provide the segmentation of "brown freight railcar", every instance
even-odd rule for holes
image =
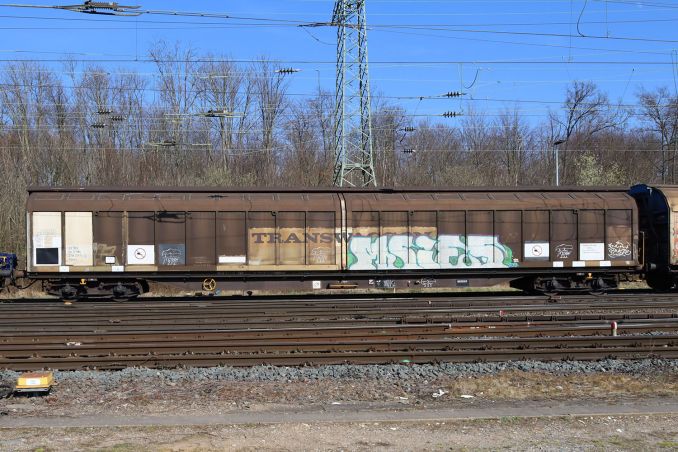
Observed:
[[[463,286],[482,280],[511,280],[516,286],[539,290],[602,289],[615,286],[619,276],[638,269],[638,229],[636,203],[622,189],[552,190],[539,189],[443,190],[265,190],[92,188],[88,189],[30,189],[27,220],[28,276],[44,280],[47,291],[66,297],[96,295],[133,296],[147,289],[148,280],[187,284],[206,290],[225,290],[365,288],[431,288]]]

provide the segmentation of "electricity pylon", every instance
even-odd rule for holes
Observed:
[[[365,6],[366,0],[336,0],[332,22],[337,28],[337,68],[336,91],[335,132],[335,157],[334,180],[335,186],[369,187],[377,185],[374,164],[371,125],[370,90],[369,84],[366,17]]]

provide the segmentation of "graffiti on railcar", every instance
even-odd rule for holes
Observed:
[[[436,238],[428,235],[413,236],[404,234],[402,235],[375,235],[367,236],[351,235],[348,240],[348,258],[347,267],[352,270],[361,270],[382,269],[386,270],[415,269],[487,268],[509,268],[519,266],[514,260],[512,249],[501,243],[497,236],[442,235]]]
[[[568,244],[564,243],[556,246],[555,249],[556,258],[562,260],[569,259],[572,255],[574,251],[574,244]]]
[[[512,249],[501,243],[498,236],[488,235],[436,235],[434,231],[401,234],[393,233],[382,234],[366,233],[333,234],[329,233],[307,234],[263,232],[258,230],[250,232],[250,263],[264,263],[264,261],[253,257],[268,256],[266,263],[273,264],[275,260],[275,249],[269,245],[274,244],[282,248],[291,244],[310,244],[307,250],[308,260],[312,266],[334,262],[334,249],[326,245],[343,242],[348,243],[347,258],[347,267],[351,270],[363,270],[382,269],[386,270],[423,269],[480,268],[510,268],[519,266]]]
[[[632,256],[631,245],[629,242],[618,240],[613,243],[608,243],[608,256],[612,259],[627,257]]]
[[[174,266],[185,265],[185,255],[186,253],[184,244],[160,244],[159,247],[160,265],[167,266]]]
[[[437,281],[435,279],[431,278],[423,278],[419,280],[419,284],[424,288],[432,288],[436,285]]]
[[[310,256],[310,260],[312,264],[326,264],[331,263],[330,254],[334,251],[330,248],[324,247],[315,247],[311,249]]]
[[[397,286],[397,282],[394,280],[375,280],[375,286],[376,288],[385,289],[395,289]]]

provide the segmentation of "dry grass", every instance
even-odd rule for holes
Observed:
[[[653,376],[636,376],[615,374],[567,375],[555,375],[544,373],[536,373],[512,371],[491,376],[469,379],[459,379],[445,386],[452,396],[459,396],[463,394],[476,395],[481,395],[485,398],[500,400],[518,400],[552,398],[602,398],[624,396],[640,397],[645,396],[673,396],[678,395],[678,375],[664,374]]]
[[[628,282],[621,282],[619,285],[619,289],[622,290],[650,290],[650,287],[643,281],[632,281]]]
[[[5,300],[28,299],[43,298],[50,299],[55,298],[50,295],[46,294],[42,289],[40,283],[37,283],[29,288],[20,290],[13,288],[6,289],[0,292],[0,300]]]

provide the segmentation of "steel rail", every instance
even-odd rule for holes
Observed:
[[[293,351],[314,349],[322,351],[342,349],[349,347],[366,351],[378,348],[388,350],[443,349],[449,350],[477,349],[503,349],[564,348],[573,346],[584,347],[632,346],[642,343],[650,343],[656,346],[669,346],[678,345],[678,334],[647,337],[627,336],[570,337],[496,338],[469,339],[443,336],[422,337],[417,335],[395,335],[351,337],[330,337],[316,338],[310,337],[288,338],[272,341],[259,338],[214,338],[209,340],[193,338],[185,338],[181,340],[159,340],[155,338],[148,338],[144,341],[134,341],[80,342],[0,345],[0,357],[4,358],[48,355],[55,352],[63,352],[71,356],[94,354],[102,355],[118,353],[123,350],[126,354],[155,354],[169,351],[180,353],[197,354],[216,349],[220,353],[261,353],[264,348],[268,351],[273,350]]]
[[[129,316],[185,315],[202,316],[209,314],[236,317],[245,314],[287,317],[291,316],[342,315],[383,315],[383,313],[406,314],[414,312],[421,313],[495,313],[499,311],[514,312],[604,311],[611,310],[626,311],[630,310],[667,309],[678,309],[678,301],[669,303],[636,303],[583,305],[541,305],[537,306],[511,305],[499,305],[488,307],[476,307],[436,306],[423,304],[404,307],[383,305],[377,306],[354,305],[345,307],[330,306],[314,307],[303,306],[299,307],[279,305],[267,307],[252,306],[245,308],[237,308],[227,305],[205,305],[191,304],[181,308],[167,307],[150,308],[121,305],[114,309],[93,308],[85,309],[73,306],[51,306],[37,305],[21,310],[0,306],[0,310],[3,314],[3,319],[20,319],[27,316],[49,316],[49,318],[69,318],[74,315],[95,317],[112,316],[120,317]]]
[[[678,346],[672,345],[637,344],[628,347],[554,348],[539,349],[483,350],[421,350],[362,352],[326,352],[314,353],[310,352],[283,354],[270,353],[248,354],[198,354],[194,353],[162,356],[150,354],[142,356],[99,356],[94,359],[87,357],[71,356],[55,358],[31,358],[9,363],[4,359],[0,362],[0,366],[17,370],[55,369],[66,370],[91,369],[118,369],[133,366],[158,367],[201,366],[305,365],[334,364],[372,364],[491,361],[524,360],[561,360],[565,359],[594,360],[613,357],[620,359],[665,358],[678,358]]]
[[[192,302],[205,302],[209,301],[224,304],[241,304],[245,305],[273,303],[284,303],[290,305],[297,303],[327,303],[346,304],[369,301],[376,303],[401,303],[424,300],[433,302],[462,303],[469,303],[475,305],[486,303],[509,302],[518,301],[529,304],[540,303],[590,303],[598,301],[613,300],[623,301],[629,299],[638,300],[678,300],[678,293],[657,293],[646,291],[626,290],[612,292],[605,295],[589,295],[585,294],[552,296],[540,295],[526,295],[520,292],[498,292],[454,293],[436,292],[406,293],[390,294],[386,293],[309,295],[305,296],[291,296],[279,295],[257,296],[165,296],[142,297],[130,303],[142,303],[149,306],[154,303],[165,306],[169,304],[184,304]],[[30,305],[35,303],[52,304],[57,305],[61,303],[57,298],[23,298],[0,300],[0,305]],[[128,302],[116,302],[108,300],[94,300],[81,303],[91,305],[115,307]]]
[[[262,329],[293,328],[298,327],[319,329],[360,326],[367,327],[381,327],[397,325],[446,324],[449,328],[459,332],[488,329],[505,330],[528,327],[533,330],[544,327],[556,327],[563,330],[576,330],[586,328],[598,330],[609,330],[611,322],[616,321],[619,328],[630,328],[634,325],[645,325],[650,332],[653,328],[678,330],[678,315],[666,313],[655,315],[640,314],[636,315],[575,315],[532,317],[477,317],[461,318],[413,317],[374,320],[364,319],[344,319],[305,321],[290,320],[274,322],[251,321],[244,319],[237,322],[228,322],[209,319],[198,321],[150,322],[133,319],[124,320],[116,319],[87,322],[73,321],[66,324],[62,322],[40,322],[0,325],[0,337],[10,334],[28,335],[48,332],[70,334],[93,331],[122,332],[147,331],[151,332],[174,331],[208,331],[212,330],[227,331]]]
[[[355,304],[341,308],[335,305],[316,307],[305,306],[295,307],[279,303],[269,307],[251,306],[244,308],[235,308],[231,305],[193,304],[178,308],[171,306],[159,306],[153,307],[125,304],[112,309],[104,309],[98,306],[60,306],[39,304],[21,309],[13,309],[7,306],[0,307],[3,314],[0,323],[29,323],[41,318],[53,321],[67,320],[72,321],[76,317],[83,320],[102,318],[110,318],[123,319],[130,318],[151,320],[159,318],[166,319],[179,316],[184,319],[213,317],[226,318],[241,318],[245,316],[249,319],[260,317],[270,320],[277,319],[285,320],[295,318],[301,319],[344,316],[354,318],[363,317],[404,316],[413,314],[424,315],[480,314],[490,315],[500,313],[516,315],[556,313],[566,311],[572,312],[653,310],[675,312],[678,308],[678,301],[659,303],[639,303],[582,305],[549,305],[535,306],[513,305],[499,305],[491,307],[467,307],[437,306],[417,304],[404,307],[385,305],[366,305]]]
[[[493,300],[494,305],[464,307],[454,301],[404,300],[392,304],[365,300],[309,302],[305,300],[289,305],[284,300],[234,304],[210,301],[201,302],[74,304],[36,303],[2,304],[3,317],[0,321],[0,367],[19,370],[42,369],[115,368],[136,365],[163,367],[190,365],[318,364],[459,361],[526,359],[596,359],[613,356],[621,358],[678,357],[678,299],[665,297],[642,300],[632,297],[623,302],[608,300],[599,304],[575,303],[545,303],[543,297],[525,303],[525,298],[511,297],[515,304]],[[617,322],[616,337],[611,335],[611,322]]]

